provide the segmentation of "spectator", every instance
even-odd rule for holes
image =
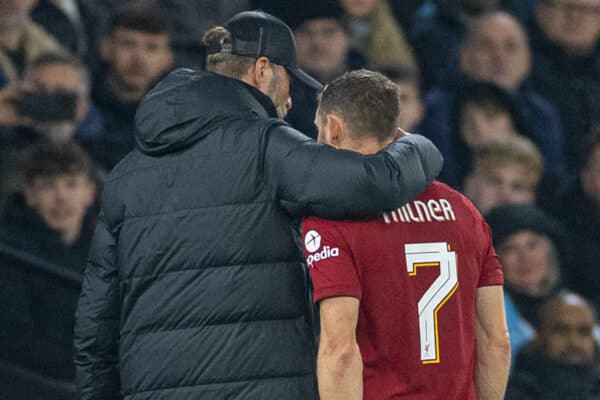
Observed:
[[[571,173],[577,173],[582,166],[581,161],[585,152],[586,134],[592,127],[594,120],[600,112],[600,0],[562,0],[558,1],[540,0],[537,4],[535,16],[529,27],[534,62],[532,76],[535,87],[558,108],[565,127],[567,165]]]
[[[24,149],[39,142],[47,141],[59,143],[71,140],[78,131],[82,138],[101,134],[103,128],[102,119],[99,113],[90,103],[89,95],[90,87],[88,72],[75,57],[58,53],[47,53],[33,61],[26,72],[21,87],[10,87],[0,90],[0,166],[0,203],[4,200],[7,194],[21,190],[21,177],[16,168],[16,162],[20,152]]]
[[[600,125],[597,125],[590,134],[582,162],[583,168],[577,177],[566,183],[560,191],[556,200],[552,201],[548,208],[564,225],[569,227],[569,241],[574,261],[565,266],[569,287],[591,300],[597,310],[600,310],[600,276],[598,269],[600,258],[600,213]]]
[[[485,83],[473,83],[458,96],[456,103],[456,125],[459,135],[458,140],[470,150],[475,150],[485,144],[495,140],[508,138],[519,134],[528,135],[528,130],[520,111],[510,95],[503,90],[493,84]]]
[[[598,345],[593,335],[594,328],[598,323],[591,305],[579,295],[566,291],[553,296],[540,307],[540,328],[536,339],[521,351],[516,360],[514,372],[510,380],[506,400],[560,400],[564,399],[584,400],[600,398],[600,362]]]
[[[173,61],[173,54],[170,47],[168,31],[161,15],[153,9],[134,5],[119,9],[113,14],[108,35],[101,40],[100,54],[106,65],[100,80],[95,83],[93,98],[105,118],[105,134],[92,144],[95,149],[93,156],[108,171],[134,147],[134,118],[136,109],[145,94],[159,78],[171,68]]]
[[[29,19],[29,13],[35,4],[37,0],[1,0],[0,5],[0,75],[5,83],[19,80],[25,70],[33,60],[42,54],[60,50],[59,44],[39,26]]]
[[[73,55],[89,64],[91,55],[89,54],[90,48],[90,41],[94,38],[97,27],[97,22],[84,2],[77,0],[39,0],[31,12],[31,18],[49,33],[66,49]]]
[[[93,229],[92,206],[95,200],[96,188],[92,163],[88,156],[79,146],[72,142],[58,144],[45,143],[33,147],[26,152],[23,158],[23,171],[25,181],[23,193],[15,195],[0,219],[0,238],[1,242],[66,268],[83,273]]]
[[[417,56],[425,90],[440,84],[456,71],[451,67],[458,65],[458,50],[467,33],[469,23],[475,18],[491,11],[498,9],[502,0],[428,0],[419,8],[412,24],[410,35],[412,44]]]
[[[465,194],[477,207],[481,213],[486,214],[493,209],[504,204],[535,204],[537,186],[540,182],[543,165],[543,160],[539,151],[532,142],[525,138],[514,136],[506,139],[491,142],[480,147],[475,153],[473,169],[465,179],[463,188]]]
[[[404,130],[410,132],[418,132],[420,124],[424,115],[424,105],[420,87],[419,75],[416,69],[399,65],[386,65],[378,67],[377,71],[388,77],[398,86],[400,93],[400,108],[398,120],[398,126]]]
[[[564,139],[559,116],[553,106],[532,89],[527,81],[530,71],[530,56],[526,34],[514,17],[502,12],[495,12],[481,17],[475,20],[460,50],[460,68],[462,75],[453,83],[431,90],[426,97],[426,117],[423,127],[423,133],[434,141],[445,156],[452,153],[452,138],[457,137],[451,131],[457,127],[451,123],[456,99],[456,93],[464,89],[469,81],[482,81],[492,83],[507,90],[513,99],[527,126],[528,134],[540,149],[546,161],[545,172],[551,175],[559,175],[563,172],[564,162],[563,145]],[[447,163],[445,171],[444,179],[451,179],[454,172],[451,163]],[[448,180],[453,185],[456,181]]]
[[[448,168],[447,173],[450,182],[462,182],[465,176],[472,168],[473,153],[481,146],[492,141],[506,139],[518,135],[529,136],[529,129],[516,103],[511,95],[493,84],[480,82],[468,83],[465,88],[460,91],[455,101],[452,126],[454,127],[454,135],[450,140],[451,151],[446,155],[448,162],[453,169]]]
[[[2,302],[10,308],[8,325],[3,321],[0,330],[0,350],[3,360],[18,366],[29,373],[34,372],[45,378],[30,382],[13,397],[9,394],[5,398],[49,399],[66,400],[75,398],[71,393],[75,378],[75,371],[72,358],[74,315],[95,219],[92,204],[95,198],[96,186],[92,178],[93,171],[91,161],[81,148],[72,142],[58,144],[41,144],[28,150],[23,160],[23,166],[26,182],[24,192],[13,196],[9,204],[0,217],[0,243],[11,251],[4,250],[2,261],[2,285],[10,284],[9,291],[13,295]],[[18,253],[21,261],[15,265],[4,254]],[[51,390],[47,387],[48,377],[56,381],[56,387]],[[42,398],[32,395],[41,388],[46,392]],[[18,386],[18,379],[16,384],[12,382],[8,385],[9,393],[13,384]]]
[[[304,2],[298,2],[291,8],[295,11],[289,13],[290,28],[293,30],[298,54],[298,62],[302,68],[322,83],[327,82],[347,71],[361,68],[367,65],[368,59],[352,47],[349,33],[343,22],[343,10],[338,4],[338,0],[309,0]],[[292,108],[286,119],[292,126],[315,139],[317,138],[317,130],[314,124],[314,118],[317,107],[317,94],[315,90],[301,85],[292,85]]]
[[[74,134],[85,137],[100,136],[103,132],[103,121],[99,111],[91,102],[90,96],[91,86],[89,72],[77,58],[63,53],[49,53],[36,59],[26,73],[25,80],[25,86],[41,91],[61,91],[73,94],[75,98],[73,120],[67,121],[59,126],[41,126],[37,129],[42,133],[59,140],[72,138]]]
[[[531,205],[505,205],[492,210],[486,217],[493,234],[494,245],[497,251],[504,270],[506,292],[511,298],[520,313],[536,330],[539,326],[538,311],[540,305],[560,288],[560,266],[557,248],[558,239],[562,233],[556,222],[548,217],[539,209]]]
[[[387,0],[341,0],[340,2],[346,14],[346,19],[353,42],[360,51],[367,56],[372,64],[397,64],[416,67],[416,62],[413,50],[407,42],[401,28],[394,18]]]

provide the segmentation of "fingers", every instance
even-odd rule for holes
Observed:
[[[23,88],[16,86],[10,86],[0,90],[0,126],[29,126],[32,122],[29,118],[21,116],[18,110],[18,103],[23,94]]]

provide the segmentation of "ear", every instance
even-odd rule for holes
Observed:
[[[327,125],[329,133],[329,138],[332,145],[338,145],[344,141],[347,136],[346,127],[343,120],[339,116],[330,113],[326,115],[327,121]]]
[[[253,79],[257,86],[257,87],[262,88],[268,78],[268,71],[270,66],[270,62],[268,58],[264,57],[259,57],[256,61],[254,67]]]
[[[106,62],[110,62],[112,59],[112,51],[113,49],[112,36],[105,36],[100,40],[99,49],[100,56],[102,61]]]

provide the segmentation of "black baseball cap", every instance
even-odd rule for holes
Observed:
[[[229,30],[232,36],[232,43],[221,46],[216,52],[223,52],[257,58],[263,56],[267,57],[271,62],[284,66],[294,78],[313,89],[321,90],[323,85],[306,73],[298,66],[295,43],[292,31],[283,21],[267,13],[260,11],[245,11],[235,15],[225,24],[225,28]]]
[[[510,236],[515,233],[526,230],[530,230],[543,235],[548,236],[557,246],[565,236],[565,230],[560,223],[553,218],[547,215],[540,209],[534,205],[518,204],[506,204],[498,207],[490,211],[485,218],[491,229],[493,236],[493,242],[495,246],[499,246]]]

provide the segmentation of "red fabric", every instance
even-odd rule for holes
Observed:
[[[302,228],[306,254],[314,287],[315,303],[327,297],[350,296],[361,299],[357,332],[357,337],[364,364],[364,400],[409,399],[423,399],[468,400],[476,398],[473,380],[475,305],[477,287],[504,284],[501,267],[492,245],[490,230],[480,214],[465,197],[441,183],[435,182],[410,205],[412,212],[387,213],[387,224],[383,217],[373,221],[331,221],[314,218],[305,219]],[[418,301],[424,297],[431,297],[432,306],[437,306],[437,360],[426,365],[422,361]],[[456,271],[456,280],[442,277],[442,264],[417,266],[415,276],[409,276],[405,249],[414,254],[412,264],[420,263],[422,244],[435,242],[445,271]],[[444,282],[443,289],[432,290],[435,280]],[[422,312],[433,322],[434,311]],[[442,299],[431,294],[441,291]],[[435,342],[424,346],[430,351]],[[404,247],[408,244],[417,247]]]

